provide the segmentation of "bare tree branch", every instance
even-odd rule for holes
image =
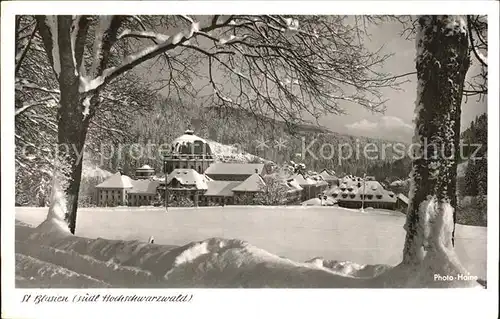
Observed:
[[[477,49],[475,45],[473,34],[472,30],[473,30],[472,24],[472,20],[470,15],[468,15],[467,18],[467,25],[471,50],[474,54],[476,58],[483,66],[487,68],[487,63],[485,58]]]
[[[31,43],[38,29],[38,23],[35,23],[33,30],[30,34],[27,42],[23,49],[16,55],[15,62],[15,74],[18,74],[19,70],[26,55],[26,54],[30,48]]]

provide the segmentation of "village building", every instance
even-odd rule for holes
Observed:
[[[396,200],[396,209],[400,211],[405,212],[409,205],[409,198],[403,194],[401,193],[397,195]]]
[[[324,178],[320,175],[313,175],[309,177],[316,182],[316,191],[315,189],[316,196],[317,196],[324,193],[329,187],[330,186],[328,182],[324,180]]]
[[[172,196],[174,201],[181,197],[189,198],[193,202],[195,206],[199,206],[200,198],[208,189],[208,183],[211,179],[193,169],[174,169],[167,177],[166,183],[167,185],[167,194]],[[157,187],[160,194],[165,200],[165,181],[164,181]]]
[[[148,179],[153,178],[155,174],[155,170],[151,167],[148,165],[143,165],[143,166],[136,169],[135,172],[135,179]]]
[[[214,161],[214,158],[210,146],[207,141],[200,137],[196,136],[192,130],[186,130],[184,134],[173,141],[170,149],[164,156],[164,173],[168,175],[176,169],[192,169],[202,175]]]
[[[158,200],[158,196],[157,189],[160,184],[160,181],[141,179],[143,180],[132,180],[133,188],[128,191],[128,195],[127,202],[128,206],[150,206],[153,202]]]
[[[295,179],[291,178],[290,178],[286,180],[286,184],[289,189],[287,193],[287,204],[296,204],[300,202],[302,198],[302,195],[303,189]]]
[[[332,198],[337,200],[340,207],[353,208],[358,209],[363,207],[365,208],[369,207],[383,209],[394,210],[396,206],[396,195],[391,191],[385,190],[379,182],[374,180],[363,181],[363,179],[358,177],[343,178],[340,185],[333,188],[326,192],[326,195],[333,197]]]
[[[323,169],[319,174],[323,179],[324,180],[328,183],[329,187],[338,186],[339,184],[339,178],[334,174],[336,173],[332,171],[327,169]]]
[[[256,173],[263,176],[267,171],[265,164],[261,163],[214,163],[209,166],[205,172],[207,176],[215,180],[230,181],[244,181],[252,175]]]
[[[234,194],[234,202],[237,204],[247,204],[252,202],[256,195],[258,193],[263,191],[263,186],[265,183],[261,175],[255,172],[242,182],[232,189],[232,191]]]
[[[164,171],[166,178],[159,179],[155,174],[155,170],[147,164],[136,169],[134,179],[120,173],[116,173],[96,187],[99,206],[115,206],[119,205],[140,206],[149,206],[160,202],[168,205],[168,201],[184,198],[190,199],[195,206],[253,204],[255,197],[266,189],[266,176],[274,175],[285,187],[286,193],[281,204],[298,204],[302,202],[309,204],[326,204],[331,205],[335,203],[342,207],[355,208],[368,207],[390,209],[407,207],[408,200],[403,196],[396,196],[393,192],[385,190],[383,186],[372,178],[362,178],[351,176],[346,176],[340,179],[332,171],[325,169],[320,172],[278,174],[272,171],[272,166],[261,163],[216,163],[208,142],[202,138],[195,135],[193,131],[187,130],[184,134],[173,141],[170,149],[164,156]],[[167,193],[168,200],[164,200]]]
[[[208,188],[202,197],[202,204],[206,206],[211,204],[220,205],[230,205],[234,204],[234,193],[232,190],[242,182],[236,181],[228,181],[212,180],[207,183]]]
[[[328,183],[322,179],[321,175],[306,176],[300,173],[293,174],[291,178],[295,180],[298,185],[303,189],[301,195],[301,201],[305,201],[309,199],[314,198],[326,191],[328,187]]]
[[[103,182],[96,186],[97,194],[97,204],[102,207],[107,206],[112,206],[127,205],[128,192],[133,189],[133,185],[132,180],[129,176],[123,175],[119,172],[118,172],[111,176]]]

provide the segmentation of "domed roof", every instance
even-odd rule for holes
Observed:
[[[207,141],[200,137],[196,136],[192,130],[186,130],[183,135],[175,139],[172,143],[172,147],[171,149],[173,153],[184,154],[201,154],[210,155],[212,154],[211,149]]]
[[[137,170],[152,170],[153,168],[146,164],[141,167],[137,168]]]

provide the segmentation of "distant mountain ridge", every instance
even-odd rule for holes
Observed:
[[[209,107],[204,109],[190,120],[190,126],[203,137],[224,145],[237,145],[241,151],[279,164],[292,160],[305,163],[312,170],[328,168],[347,173],[355,174],[364,170],[372,162],[392,162],[400,158],[392,149],[393,145],[400,144],[405,150],[409,144],[377,138],[356,136],[334,132],[327,128],[307,123],[286,123],[282,120],[269,118],[262,115],[256,115],[248,111],[231,108],[220,109],[215,107]],[[376,159],[367,159],[364,155],[364,147],[368,144],[377,148],[379,153],[384,153]],[[351,158],[342,158],[339,162],[339,151],[346,151],[349,147],[354,153]],[[326,153],[330,147],[334,156],[319,156],[320,152]],[[278,145],[282,140],[285,145]],[[297,158],[297,154],[301,154],[301,158]]]

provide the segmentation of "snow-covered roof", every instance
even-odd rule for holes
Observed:
[[[409,198],[403,194],[401,193],[400,192],[397,196],[397,200],[398,199],[402,201],[406,204],[409,204]]]
[[[207,184],[211,179],[207,178],[207,176],[200,174],[193,169],[175,169],[168,175],[167,182],[169,185],[174,178],[182,185],[189,186],[194,186],[198,189],[209,189]]]
[[[158,187],[160,183],[159,181],[149,180],[132,180],[132,182],[133,188],[128,192],[131,193],[152,194],[156,194],[157,190],[157,186]]]
[[[290,187],[297,190],[301,190],[303,189],[295,179],[289,179],[287,182]]]
[[[323,177],[325,181],[326,180],[338,180],[338,178],[333,172],[333,174],[329,171],[327,169],[323,169],[320,173],[319,175]]]
[[[136,169],[139,170],[154,170],[153,168],[146,164],[141,167]]]
[[[312,185],[317,185],[317,181],[316,181],[309,177],[305,177],[301,174],[296,174],[291,177],[297,181],[299,185],[303,186]]]
[[[259,174],[255,173],[254,173],[244,181],[240,184],[233,188],[232,191],[249,192],[256,192],[261,191],[262,187],[265,183],[261,176]]]
[[[129,188],[133,188],[132,180],[129,176],[123,175],[119,172],[118,172],[113,175],[100,184],[95,187],[98,188],[118,188],[122,189]]]
[[[232,189],[240,184],[242,182],[236,181],[208,181],[207,184],[208,188],[206,192],[205,191],[204,196],[233,196],[233,194]]]
[[[265,164],[259,163],[214,163],[209,166],[205,172],[205,174],[210,175],[251,175],[256,173],[263,174],[265,166]]]
[[[315,181],[318,186],[323,185],[328,185],[328,181],[327,183],[324,178],[322,177],[324,176],[318,175],[314,175],[316,176],[311,176],[310,179],[314,181]]]
[[[172,152],[182,154],[212,154],[211,148],[206,140],[194,134],[193,130],[186,130],[184,134],[175,139],[172,143]]]
[[[378,181],[366,181],[363,188],[363,181],[359,181],[356,179],[347,179],[338,187],[334,187],[327,191],[326,194],[331,195],[335,197],[340,201],[362,201],[362,196],[365,195],[365,201],[370,202],[387,202],[394,203],[396,202],[396,198],[395,194],[391,191],[386,190]]]

